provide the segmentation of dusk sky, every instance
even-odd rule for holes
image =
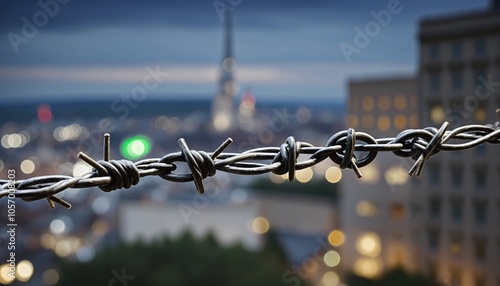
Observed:
[[[488,0],[423,0],[381,1],[365,0],[349,1],[319,0],[315,1],[295,0],[173,0],[169,1],[107,0],[98,1],[68,0],[14,1],[0,1],[0,100],[67,98],[86,96],[103,96],[115,98],[139,85],[148,73],[147,69],[159,69],[164,74],[159,83],[148,95],[152,97],[213,96],[217,90],[216,82],[222,53],[222,22],[215,4],[234,8],[234,35],[235,55],[238,61],[236,76],[243,90],[251,89],[259,100],[312,99],[331,102],[343,100],[347,96],[346,84],[348,78],[378,77],[396,75],[413,75],[417,69],[418,51],[417,41],[418,23],[421,18],[488,9]],[[340,47],[343,42],[354,46],[355,27],[365,30],[365,25],[374,19],[370,11],[388,10],[388,5],[395,5],[400,13],[391,14],[391,18],[359,53],[352,53],[348,62]],[[47,3],[45,10],[37,3]]]

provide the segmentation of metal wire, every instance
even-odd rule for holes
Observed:
[[[121,189],[127,189],[139,183],[141,177],[156,175],[166,180],[176,182],[194,182],[197,190],[200,194],[204,193],[203,179],[209,176],[213,176],[219,171],[242,175],[254,175],[272,172],[279,175],[288,174],[288,179],[293,182],[296,171],[312,166],[328,158],[342,168],[352,169],[358,177],[362,176],[360,168],[371,163],[379,152],[390,152],[401,157],[410,157],[416,161],[408,173],[412,175],[420,175],[427,159],[441,151],[457,151],[472,148],[485,143],[500,144],[500,122],[484,125],[466,125],[447,131],[449,125],[447,121],[438,129],[431,127],[405,130],[395,137],[376,139],[365,132],[357,132],[351,128],[334,134],[327,142],[325,147],[316,147],[309,143],[297,141],[291,136],[279,147],[265,147],[253,149],[240,153],[223,152],[233,141],[229,138],[212,152],[190,150],[185,140],[179,139],[181,151],[168,154],[160,158],[146,159],[134,162],[127,160],[110,160],[110,134],[104,134],[104,151],[103,160],[96,161],[80,151],[78,157],[93,167],[93,171],[79,177],[56,175],[35,177],[20,181],[0,180],[0,198],[8,196],[13,188],[15,196],[29,202],[46,198],[52,208],[57,203],[67,208],[72,206],[55,195],[69,188],[82,188],[97,187],[106,192]],[[190,173],[176,173],[178,162],[184,162],[189,167]],[[301,153],[310,155],[308,159],[298,162],[297,158]]]

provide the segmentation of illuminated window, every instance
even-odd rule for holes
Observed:
[[[396,109],[401,110],[405,109],[407,106],[407,98],[403,95],[397,95],[394,99],[394,105]]]
[[[391,205],[391,218],[394,220],[401,220],[404,218],[405,208],[404,210],[404,205],[401,203],[396,203],[396,202]]]
[[[462,43],[459,41],[453,41],[451,44],[451,54],[454,59],[460,58],[462,55]]]
[[[476,122],[480,124],[484,124],[486,121],[487,115],[485,107],[481,106],[479,107],[478,107],[474,113],[475,118]]]
[[[380,175],[378,167],[373,163],[364,167],[359,171],[361,171],[363,176],[359,179],[359,181],[365,184],[375,184],[379,181]]]
[[[389,96],[385,95],[378,98],[378,100],[377,105],[378,103],[378,109],[381,111],[387,111],[390,107],[391,102]]]
[[[409,176],[406,169],[401,166],[395,166],[388,168],[384,175],[386,182],[390,185],[400,185],[404,184],[408,181],[409,177]]]
[[[375,257],[379,256],[382,250],[380,236],[373,232],[368,232],[360,236],[356,242],[356,248],[359,253],[366,256]]]
[[[374,110],[373,109],[375,104],[374,99],[372,96],[365,96],[362,101],[362,106],[363,110],[368,111]]]
[[[430,117],[431,121],[435,124],[442,124],[444,121],[445,115],[443,107],[439,105],[435,105],[431,107],[430,113]]]
[[[455,236],[455,235],[450,238],[451,239],[450,244],[450,252],[453,254],[458,255],[462,253],[463,249],[463,240],[461,236]]]
[[[373,217],[379,214],[378,207],[373,203],[365,200],[357,203],[356,207],[356,211],[359,216],[364,217]]]
[[[406,128],[407,126],[407,119],[405,115],[400,114],[400,115],[395,116],[394,121],[394,126],[400,130],[402,130]]]
[[[377,126],[379,130],[379,131],[383,132],[388,130],[390,127],[390,121],[391,123],[389,116],[383,115],[379,117],[377,121]]]

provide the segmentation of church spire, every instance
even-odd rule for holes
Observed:
[[[229,10],[224,13],[224,38],[222,58],[220,70],[218,93],[214,99],[212,107],[211,123],[213,128],[217,131],[222,132],[226,131],[232,128],[235,121],[233,107],[234,98],[238,90],[238,85],[234,78],[234,72],[236,69],[237,62],[233,54],[232,21],[232,11]]]

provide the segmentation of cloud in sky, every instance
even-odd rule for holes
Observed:
[[[166,67],[170,75],[168,82],[159,92],[200,92],[208,95],[214,91],[222,49],[222,23],[212,1],[200,0],[143,1],[129,0],[86,1],[82,0],[58,0],[69,3],[59,5],[58,9],[28,42],[19,46],[19,53],[15,53],[7,36],[11,32],[22,36],[23,16],[30,21],[43,8],[35,1],[0,1],[0,92],[8,97],[64,94],[83,89],[87,94],[124,91],[139,78],[145,67],[160,64]],[[334,1],[328,0],[305,1],[301,0],[219,0],[225,3],[234,3],[235,53],[239,61],[238,80],[256,92],[262,92],[266,96],[289,96],[300,99],[307,90],[321,98],[342,99],[346,93],[344,88],[346,79],[351,76],[401,71],[409,73],[415,70],[417,59],[416,33],[420,16],[486,8],[488,1],[446,0],[439,1],[421,0],[401,0],[400,5],[405,9],[398,15],[393,15],[391,23],[380,32],[360,54],[354,54],[349,65],[338,46],[342,42],[352,42],[355,26],[363,27],[371,18],[370,11],[385,9],[389,1],[347,0]],[[59,3],[54,0],[42,0],[41,3]]]

